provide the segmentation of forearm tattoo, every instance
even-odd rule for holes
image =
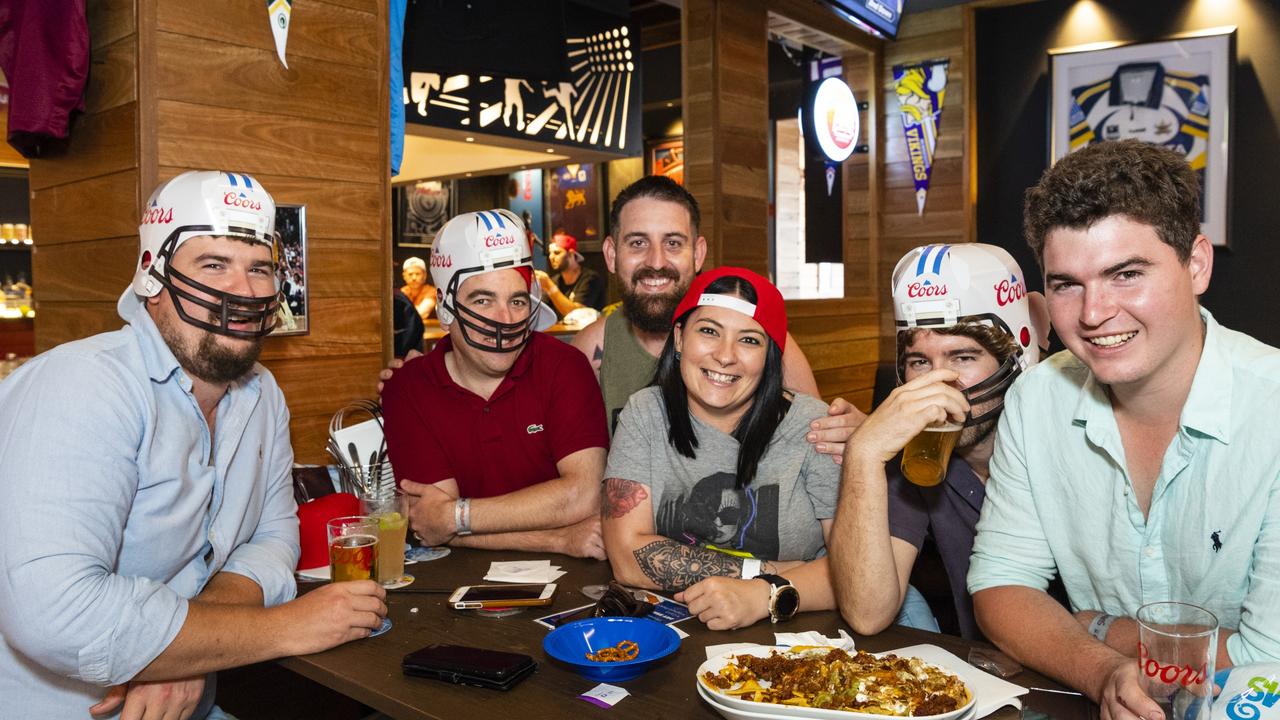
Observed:
[[[626,515],[642,501],[649,497],[646,487],[640,483],[619,478],[607,478],[602,498],[605,516],[611,519],[619,519]]]
[[[740,577],[744,559],[702,547],[687,545],[668,539],[653,542],[633,552],[641,570],[648,578],[667,591],[682,591],[705,578],[717,576]]]

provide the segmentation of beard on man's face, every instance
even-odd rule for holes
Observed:
[[[633,274],[631,283],[622,289],[622,299],[623,309],[631,323],[641,331],[650,333],[669,332],[673,324],[673,313],[689,287],[691,280],[682,283],[678,272],[670,268],[643,268]],[[638,289],[641,282],[650,278],[663,278],[673,280],[672,290],[659,294],[645,293]]]
[[[261,353],[262,338],[236,342],[237,347],[228,347],[218,342],[217,334],[200,328],[202,335],[194,348],[189,347],[189,343],[171,323],[186,323],[179,318],[167,317],[156,325],[180,365],[191,375],[203,381],[213,384],[227,384],[244,377],[253,367]],[[207,321],[216,325],[218,319],[211,314]]]

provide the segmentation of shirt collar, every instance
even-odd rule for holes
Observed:
[[[1232,376],[1230,359],[1221,344],[1221,328],[1208,310],[1202,307],[1198,310],[1205,327],[1204,343],[1190,391],[1180,416],[1180,426],[1215,438],[1228,444],[1231,412],[1230,404]],[[1082,386],[1073,416],[1077,424],[1083,423],[1090,438],[1098,442],[1107,429],[1115,426],[1111,403],[1105,387],[1089,372]]]
[[[149,377],[156,382],[164,382],[181,369],[180,364],[163,338],[150,314],[145,309],[146,298],[138,296],[131,287],[126,289],[119,299],[117,305],[118,314],[134,331],[139,340],[139,345]],[[181,373],[185,385],[189,388],[190,382],[185,373]]]
[[[456,383],[450,375],[445,362],[445,356],[454,349],[451,336],[446,334],[436,344],[428,356],[428,368],[435,382],[442,387],[452,387],[458,390],[473,394],[471,391]],[[537,332],[531,332],[528,340],[519,353],[515,362],[489,400],[495,399],[507,390],[510,384],[527,372],[531,366]]]
[[[1209,311],[1201,307],[1200,312],[1205,328],[1204,347],[1179,423],[1184,427],[1215,438],[1225,444],[1230,442],[1232,385],[1233,377],[1231,358],[1222,343],[1222,329]]]

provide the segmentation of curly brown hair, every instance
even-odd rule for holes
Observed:
[[[1038,184],[1026,191],[1024,206],[1024,226],[1026,240],[1043,268],[1043,248],[1048,233],[1057,228],[1083,230],[1112,215],[1123,215],[1154,228],[1161,240],[1173,248],[1183,263],[1188,261],[1193,243],[1200,231],[1201,193],[1199,178],[1183,156],[1170,149],[1134,140],[1100,142],[1067,155],[1043,174]]]
[[[897,365],[900,375],[905,371],[904,361],[907,349],[914,343],[917,333],[927,330],[938,334],[969,337],[977,342],[1001,364],[1018,351],[1019,347],[1015,339],[1002,330],[988,324],[979,322],[963,322],[957,325],[941,328],[912,328],[898,331],[897,340]]]

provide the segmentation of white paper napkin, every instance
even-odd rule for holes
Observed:
[[[780,646],[826,646],[839,647],[849,652],[854,652],[854,640],[841,628],[837,637],[827,637],[817,631],[810,631],[794,633],[775,633],[775,643]],[[715,657],[728,652],[738,652],[761,646],[756,643],[727,643],[707,646],[705,650],[708,659]]]
[[[990,674],[968,663],[957,656],[938,646],[923,644],[890,651],[897,655],[918,657],[928,662],[944,666],[955,671],[974,693],[977,717],[982,718],[1007,705],[1020,710],[1022,706],[1019,696],[1027,694],[1029,690]]]
[[[558,566],[552,566],[548,560],[492,562],[489,570],[484,579],[491,582],[526,583],[550,583],[567,573]]]

